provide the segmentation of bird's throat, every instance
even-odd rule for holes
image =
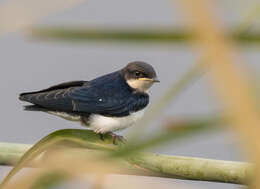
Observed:
[[[132,88],[139,91],[144,92],[145,92],[152,86],[153,82],[143,80],[131,79],[132,80],[127,80],[127,84]]]

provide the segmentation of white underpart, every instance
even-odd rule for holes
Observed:
[[[144,109],[137,112],[132,113],[128,116],[122,117],[109,117],[96,114],[91,115],[88,122],[88,125],[86,125],[82,122],[82,126],[87,126],[90,130],[94,130],[97,133],[104,133],[111,132],[127,128],[134,125],[135,123],[143,117],[145,109]],[[72,115],[65,112],[49,111],[48,112],[48,113],[62,118],[71,121],[81,121],[81,116],[76,115]]]
[[[144,109],[137,112],[133,113],[132,112],[129,116],[121,117],[108,117],[100,115],[91,115],[89,124],[90,122],[89,128],[97,133],[104,133],[111,132],[127,128],[128,127],[133,126],[137,121],[141,119],[144,113]]]

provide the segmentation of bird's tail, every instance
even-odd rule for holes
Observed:
[[[27,111],[39,111],[44,112],[49,111],[45,108],[41,107],[37,105],[26,105],[25,107],[24,105],[24,110]]]

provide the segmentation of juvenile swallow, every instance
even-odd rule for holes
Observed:
[[[136,61],[137,62],[132,62],[122,69],[89,81],[74,81],[62,83],[39,91],[32,92],[28,92],[20,94],[19,99],[34,104],[29,106],[25,106],[25,110],[36,111],[41,111],[58,116],[67,120],[78,121],[85,126],[97,133],[102,137],[105,133],[110,133],[114,140],[121,137],[112,132],[132,126],[142,117],[149,102],[149,96],[147,91],[155,82],[159,82],[156,72],[152,66],[144,62]]]

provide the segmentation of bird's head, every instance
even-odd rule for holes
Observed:
[[[153,67],[145,62],[136,61],[130,63],[124,68],[121,71],[121,73],[130,87],[136,90],[144,92],[148,90],[155,82],[159,82],[155,71]]]

